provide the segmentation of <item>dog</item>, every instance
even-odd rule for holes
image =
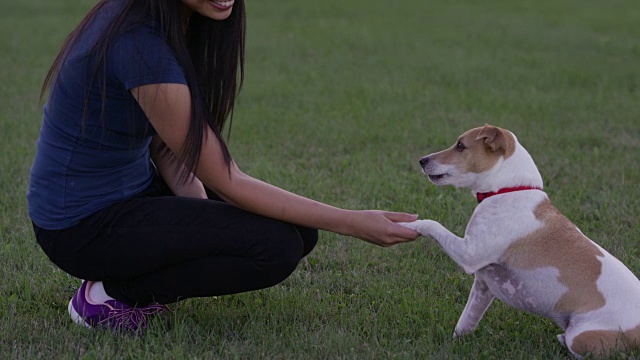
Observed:
[[[607,356],[616,352],[640,348],[640,281],[625,265],[587,237],[553,206],[543,189],[543,180],[532,158],[512,132],[495,126],[486,125],[466,131],[451,148],[420,158],[421,171],[436,185],[450,185],[471,190],[479,202],[467,226],[464,237],[458,237],[434,220],[419,220],[403,225],[435,240],[448,256],[467,273],[476,275],[467,303],[455,327],[454,337],[469,334],[475,329],[494,298],[516,308],[551,319],[563,329],[564,333],[556,337],[575,357],[580,358],[590,353],[596,356]]]

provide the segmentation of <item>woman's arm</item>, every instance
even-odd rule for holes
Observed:
[[[183,181],[181,181],[185,168],[175,155],[165,144],[159,136],[154,136],[150,145],[150,155],[160,175],[175,195],[180,196],[206,199],[207,195],[204,187],[202,183],[195,175],[191,174]]]
[[[213,190],[226,201],[240,208],[254,213],[299,225],[321,229],[356,237],[383,246],[389,246],[397,243],[413,240],[419,236],[417,232],[399,225],[394,222],[411,222],[418,218],[414,215],[374,210],[358,211],[337,208],[286,191],[244,174],[233,162],[228,166],[224,160],[220,143],[209,127],[205,132],[200,156],[195,173],[198,178],[208,187]],[[191,110],[190,89],[184,84],[155,84],[142,86],[132,90],[133,95],[166,145],[176,154],[180,154],[188,132]]]

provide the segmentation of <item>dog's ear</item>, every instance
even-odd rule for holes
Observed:
[[[485,126],[481,128],[476,138],[476,140],[484,139],[485,145],[493,151],[497,151],[502,150],[507,158],[509,156],[514,152],[515,148],[514,142],[512,136],[505,130],[485,123]]]

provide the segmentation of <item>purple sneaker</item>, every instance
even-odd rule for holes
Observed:
[[[145,329],[147,325],[145,316],[161,312],[166,308],[162,305],[151,305],[144,307],[133,307],[116,300],[109,300],[101,304],[90,303],[88,296],[90,281],[84,281],[79,289],[74,295],[69,303],[68,308],[69,313],[73,321],[79,325],[83,325],[89,328],[97,327],[119,331],[126,331],[132,333],[136,333],[141,329]]]

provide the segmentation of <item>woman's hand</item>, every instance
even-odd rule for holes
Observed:
[[[414,230],[401,226],[395,222],[414,222],[419,216],[410,214],[384,211],[378,210],[362,210],[360,211],[352,211],[349,217],[350,229],[345,230],[345,235],[354,236],[370,243],[384,247],[388,247],[397,244],[415,240],[420,234]]]

